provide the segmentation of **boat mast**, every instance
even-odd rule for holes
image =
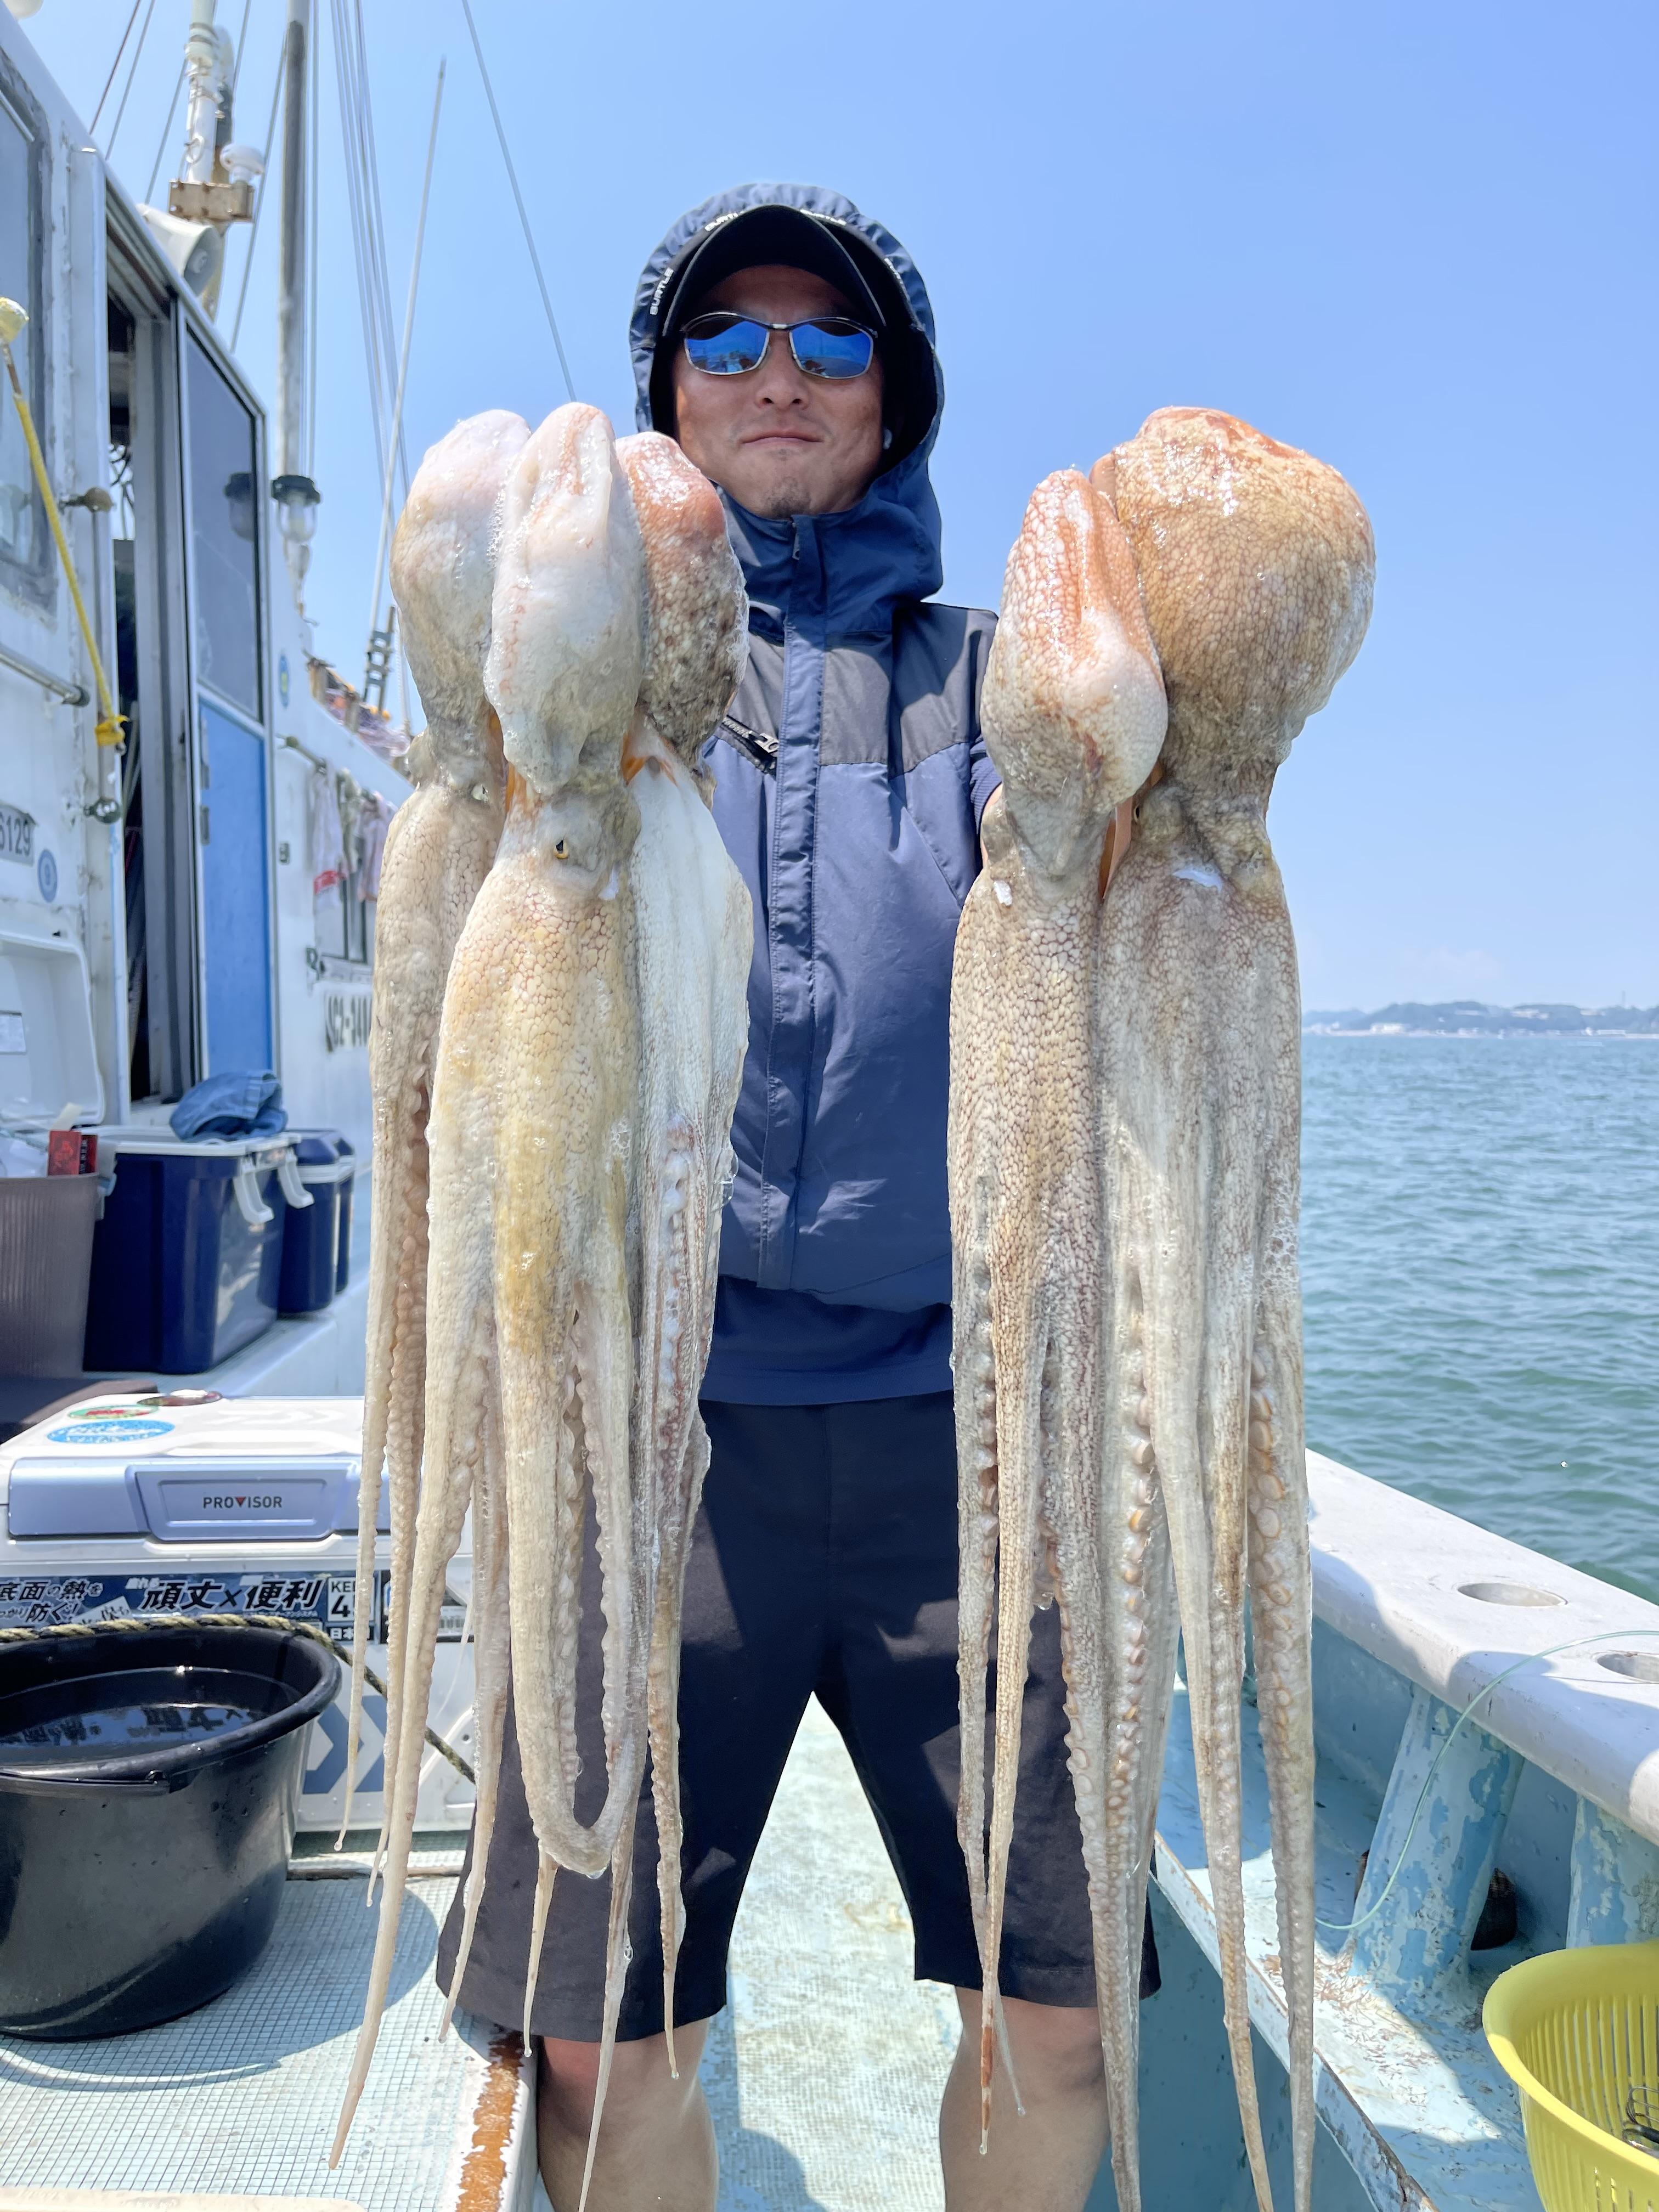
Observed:
[[[311,0],[289,0],[283,51],[283,154],[279,263],[277,376],[277,471],[271,483],[296,609],[303,615],[303,588],[319,493],[305,470],[305,399],[307,383],[307,119]]]

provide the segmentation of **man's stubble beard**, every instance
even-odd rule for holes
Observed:
[[[754,510],[764,519],[781,520],[817,512],[817,504],[813,493],[803,477],[785,477],[778,481],[766,494],[763,502]]]

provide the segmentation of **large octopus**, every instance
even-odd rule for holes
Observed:
[[[491,541],[497,501],[507,470],[531,434],[519,416],[494,410],[461,422],[423,456],[394,537],[391,573],[409,662],[428,716],[410,752],[416,790],[397,812],[386,837],[377,911],[374,1018],[369,1057],[376,1189],[372,1220],[357,1583],[343,1834],[349,1826],[374,1604],[375,1543],[382,1474],[387,1481],[392,1556],[384,1792],[389,1804],[396,1761],[404,1632],[414,1548],[422,1441],[428,1253],[428,1120],[445,988],[459,933],[495,857],[502,827],[506,772],[499,725],[483,689],[494,577]]]
[[[1272,2209],[1251,2058],[1242,1883],[1240,1707],[1249,1586],[1288,2014],[1296,2205],[1310,2205],[1313,2142],[1313,1899],[1310,1629],[1298,1278],[1299,1005],[1293,937],[1264,821],[1275,770],[1358,648],[1370,611],[1374,550],[1364,507],[1334,471],[1219,413],[1166,409],[1085,478],[1068,471],[1038,487],[1013,552],[986,687],[983,723],[1005,792],[986,818],[986,867],[964,909],[952,996],[951,1163],[962,1510],[963,1842],[981,1933],[985,2114],[1000,2020],[997,1970],[1030,1610],[1053,1597],[1060,1606],[1072,1767],[1089,1887],[1115,2170],[1123,2212],[1139,2207],[1137,2095],[1139,1940],[1179,1633],[1182,1638],[1230,2045],[1249,2165],[1262,2212]],[[988,1851],[983,1715],[993,1618],[998,1622],[994,1778]],[[1158,758],[1163,780],[1142,799],[1128,855],[1109,850],[1115,814]]]
[[[653,1763],[668,2021],[680,1924],[676,1714],[683,1570],[709,1450],[696,1404],[712,1328],[719,1219],[731,1172],[730,1127],[745,1046],[752,924],[748,896],[714,825],[699,750],[735,690],[746,646],[745,599],[717,495],[670,441],[649,433],[617,443],[598,410],[573,403],[553,414],[517,456],[500,501],[486,688],[501,727],[509,793],[499,850],[457,945],[445,997],[428,1137],[431,1182],[423,1463],[386,1842],[386,1885],[364,2025],[334,2151],[337,2160],[366,2074],[384,2007],[416,1811],[419,1756],[446,1570],[472,1511],[477,1796],[473,1858],[453,1989],[459,1988],[479,1905],[495,1814],[510,1671],[526,1793],[541,1854],[525,2005],[526,2039],[555,1870],[612,1876],[597,2133],[622,1993],[634,1826],[647,1753]],[[581,1550],[591,1501],[603,1574],[605,1800],[590,1823],[576,1818],[576,1664]]]

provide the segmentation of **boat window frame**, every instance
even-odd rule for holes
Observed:
[[[280,1072],[283,1065],[276,842],[276,794],[270,672],[265,663],[270,647],[268,524],[270,502],[266,424],[264,409],[226,356],[216,333],[198,317],[186,317],[181,295],[175,291],[178,364],[176,424],[181,489],[180,556],[183,567],[189,703],[187,738],[191,799],[189,827],[192,859],[194,950],[192,1040],[197,1070],[210,1066],[210,1042],[207,1034],[207,951],[203,919],[207,909],[203,839],[204,793],[201,707],[206,703],[261,741],[264,750],[265,864],[266,953],[272,1067]],[[198,341],[210,371],[217,374],[249,414],[253,431],[255,610],[260,710],[257,716],[201,675],[199,658],[200,618],[196,586],[191,445],[186,418],[189,398],[189,338]]]
[[[198,678],[211,699],[269,739],[270,708],[269,672],[265,665],[269,642],[266,543],[269,495],[263,411],[198,329],[187,329],[182,333],[179,354],[180,449],[184,469],[185,559],[187,574],[187,613],[192,675],[199,675],[204,629],[198,587],[195,545],[197,520],[189,426],[193,369],[192,343],[206,367],[248,416],[252,432],[252,504],[254,531],[250,544],[253,558],[253,600],[255,630],[253,661],[257,707],[234,698],[209,678]]]
[[[30,297],[21,302],[29,312],[24,379],[39,439],[49,461],[52,444],[52,362],[48,337],[51,289],[46,279],[52,175],[52,135],[47,114],[12,61],[0,50],[0,101],[32,147],[27,217]],[[39,488],[31,483],[35,545],[33,559],[25,564],[0,547],[0,583],[9,596],[50,618],[56,617],[58,594],[57,558]],[[0,402],[15,420],[14,399],[9,388],[0,390]]]
[[[158,281],[144,252],[137,252],[112,197],[106,206],[106,287],[134,323],[134,407],[143,428],[133,453],[135,523],[148,557],[135,556],[140,696],[151,701],[141,715],[138,737],[145,795],[145,835],[156,840],[144,869],[151,1097],[168,1103],[183,1096],[200,1074],[195,1012],[199,908],[192,828],[195,800],[191,768],[193,710],[185,604],[182,425],[179,393],[182,332],[176,295],[170,285]]]

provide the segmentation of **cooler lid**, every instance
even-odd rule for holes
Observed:
[[[234,1160],[251,1154],[263,1168],[274,1165],[293,1149],[288,1132],[257,1137],[179,1139],[165,1123],[99,1124],[93,1133],[99,1139],[100,1167],[106,1157],[125,1152],[172,1158],[209,1158]]]
[[[67,939],[0,928],[0,1127],[47,1127],[70,1105],[81,1124],[100,1121],[104,1107],[104,1091],[94,1045],[89,981],[85,957],[79,945]]]
[[[349,1170],[354,1164],[355,1157],[352,1146],[342,1133],[333,1129],[297,1130],[291,1127],[283,1133],[295,1146],[297,1159],[301,1168],[341,1164]]]

